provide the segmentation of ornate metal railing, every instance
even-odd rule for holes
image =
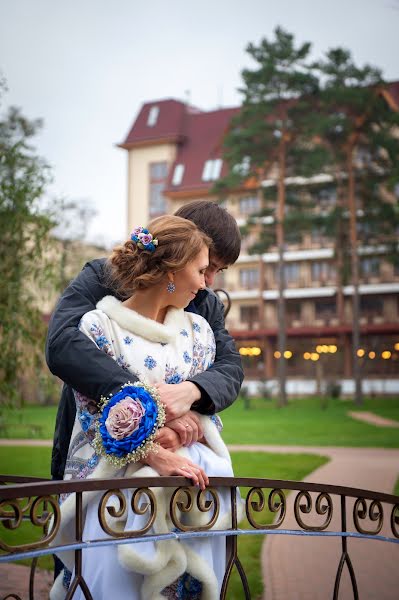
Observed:
[[[399,497],[355,488],[291,481],[248,478],[210,478],[210,486],[204,492],[190,486],[189,480],[179,477],[123,479],[73,480],[66,482],[56,482],[0,475],[0,548],[0,564],[28,558],[32,560],[28,599],[35,599],[35,570],[38,557],[58,551],[75,550],[74,576],[66,598],[72,598],[77,588],[81,588],[86,599],[93,599],[83,575],[83,550],[104,545],[134,544],[149,540],[186,539],[201,536],[225,536],[227,541],[227,562],[220,598],[229,598],[227,591],[233,567],[238,569],[245,598],[251,599],[248,581],[237,551],[237,537],[251,533],[316,536],[339,536],[341,540],[341,555],[338,560],[334,588],[329,595],[336,600],[339,595],[342,572],[346,564],[350,575],[354,600],[359,598],[356,576],[348,549],[348,538],[376,539],[386,542],[399,543]],[[60,527],[61,515],[57,496],[72,493],[76,494],[74,542],[65,546],[49,547]],[[83,541],[83,494],[88,491],[99,491],[98,516],[101,527],[106,535],[100,539]],[[158,511],[156,496],[152,490],[159,488],[173,488],[168,510],[173,527],[168,533],[156,535],[150,532]],[[147,517],[146,524],[138,530],[121,532],[112,528],[107,520],[107,515],[120,518],[128,510]],[[16,532],[26,520],[41,533],[39,539],[28,539],[20,543],[4,535],[6,530]],[[229,528],[215,529],[220,509],[220,493],[228,490],[230,499]],[[206,522],[201,522],[201,526],[189,525],[182,517],[194,509],[208,516]],[[245,527],[238,523],[240,504],[244,507],[246,516]],[[127,506],[124,490],[133,489],[131,507]],[[294,528],[284,529],[290,510],[295,524]],[[22,600],[16,591],[0,598]],[[114,496],[118,499],[119,506],[107,506],[109,499]],[[237,499],[237,486],[241,489],[242,502]],[[385,521],[388,535],[380,535]]]

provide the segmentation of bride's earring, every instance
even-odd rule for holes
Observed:
[[[169,281],[167,285],[167,290],[169,293],[173,293],[174,292],[176,288],[175,284],[171,281]]]

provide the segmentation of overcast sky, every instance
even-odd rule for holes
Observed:
[[[36,141],[37,150],[53,167],[54,182],[50,191],[53,195],[91,202],[98,212],[89,229],[89,239],[110,244],[125,238],[127,169],[126,151],[116,148],[131,126],[143,102],[168,97],[189,99],[192,104],[206,110],[239,104],[240,71],[251,63],[244,49],[249,42],[258,43],[262,37],[271,37],[277,24],[294,34],[297,42],[312,41],[314,57],[332,47],[343,46],[351,50],[358,64],[370,63],[381,68],[386,79],[399,80],[399,0],[201,0],[196,2],[177,0],[111,0],[0,0],[0,71],[6,79],[9,90],[3,99],[2,108],[11,104],[20,106],[27,117],[44,119],[44,128]]]

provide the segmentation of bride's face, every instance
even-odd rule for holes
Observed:
[[[205,280],[205,272],[209,264],[209,249],[204,245],[199,254],[181,270],[176,272],[172,276],[172,280],[176,288],[174,292],[170,294],[170,305],[180,308],[186,307],[195,297],[198,291],[206,287]]]

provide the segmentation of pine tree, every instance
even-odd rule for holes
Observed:
[[[315,65],[324,81],[320,96],[319,110],[313,132],[329,154],[329,169],[334,173],[337,187],[337,207],[323,225],[335,239],[336,251],[341,279],[338,286],[338,315],[343,316],[343,287],[345,272],[349,272],[353,288],[352,303],[352,354],[355,385],[355,402],[359,405],[363,403],[362,394],[360,365],[357,353],[360,345],[359,246],[361,242],[376,246],[383,243],[386,249],[386,256],[392,260],[397,260],[397,249],[396,234],[399,223],[398,206],[392,192],[399,179],[399,140],[397,134],[399,115],[388,104],[385,98],[387,85],[382,79],[380,71],[367,65],[361,68],[355,65],[349,51],[338,48],[328,51],[325,59]]]
[[[309,169],[309,164],[320,163],[324,148],[313,146],[306,141],[312,107],[319,88],[318,79],[311,71],[308,61],[311,44],[306,42],[296,48],[293,36],[282,29],[277,27],[274,40],[263,39],[258,46],[250,44],[246,50],[256,63],[255,69],[245,69],[242,73],[244,87],[240,90],[243,95],[243,102],[240,112],[234,119],[224,142],[224,156],[230,168],[228,176],[217,184],[215,190],[221,195],[242,189],[256,189],[261,200],[262,209],[254,220],[249,223],[247,229],[254,225],[260,232],[259,239],[252,250],[262,252],[274,243],[278,249],[278,347],[280,354],[278,373],[280,387],[279,406],[286,405],[286,367],[284,356],[286,341],[284,254],[285,244],[285,223],[294,219],[299,196],[294,194],[287,198],[286,178],[299,170],[298,157],[302,155],[302,170]],[[264,188],[265,180],[273,185]]]

